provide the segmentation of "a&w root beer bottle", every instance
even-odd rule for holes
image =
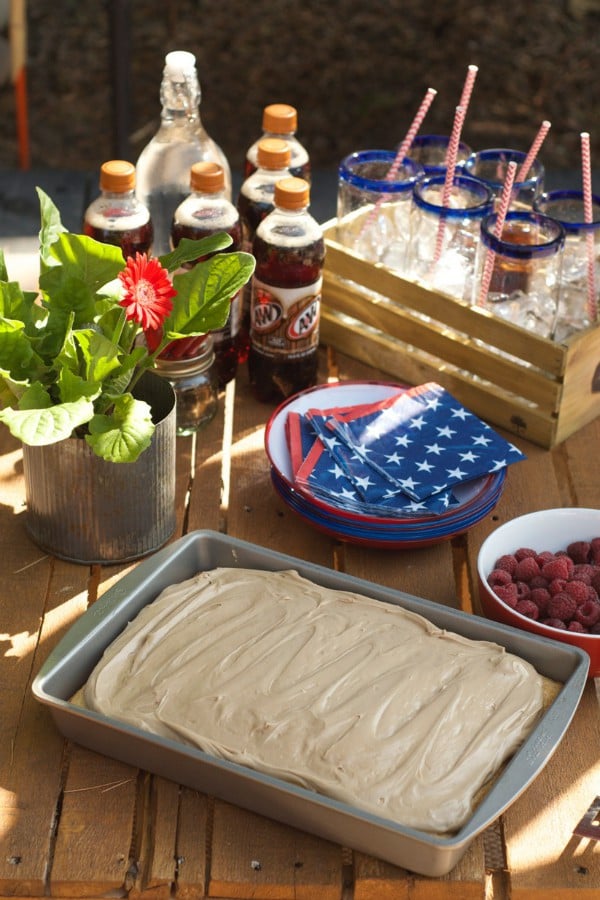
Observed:
[[[275,207],[258,226],[251,249],[257,262],[252,282],[250,343],[248,362],[250,382],[258,400],[265,402],[278,402],[317,383],[320,306],[325,247],[321,227],[308,212],[310,193],[309,184],[301,178],[287,177],[276,183],[274,198]]]

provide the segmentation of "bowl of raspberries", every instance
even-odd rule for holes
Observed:
[[[534,512],[511,520],[492,532],[481,546],[478,557],[478,575],[481,604],[485,615],[497,621],[554,639],[576,645],[586,651],[590,658],[590,677],[600,677],[600,510],[581,508],[558,508]]]

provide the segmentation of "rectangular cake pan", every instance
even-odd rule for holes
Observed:
[[[571,721],[586,682],[590,659],[579,648],[542,638],[394,590],[211,531],[194,531],[142,562],[107,591],[71,628],[43,665],[33,684],[33,693],[40,702],[48,706],[60,733],[81,745],[324,838],[361,851],[423,875],[438,877],[449,872],[458,862],[473,839],[506,809],[527,787],[551,757]],[[329,588],[348,590],[407,608],[422,615],[443,628],[476,640],[494,641],[531,662],[543,674],[564,684],[559,695],[497,780],[466,824],[452,836],[437,836],[409,828],[237,764],[220,760],[192,747],[152,735],[137,728],[74,705],[69,699],[82,687],[106,648],[133,618],[167,586],[219,565],[275,571],[294,569],[313,582]]]

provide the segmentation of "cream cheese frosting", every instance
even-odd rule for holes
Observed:
[[[85,686],[83,699],[89,708],[152,733],[193,745],[208,753],[300,785],[405,826],[435,833],[454,832],[470,817],[476,794],[526,737],[543,708],[543,680],[531,665],[492,642],[474,641],[439,628],[418,614],[354,593],[320,587],[292,571],[275,572],[219,567],[167,588],[134,619],[104,653]]]

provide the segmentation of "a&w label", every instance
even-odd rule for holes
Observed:
[[[272,355],[302,356],[317,346],[319,339],[319,326],[322,278],[311,284],[297,288],[283,288],[266,284],[255,278],[252,284],[251,315],[251,339],[253,346],[263,354]]]

